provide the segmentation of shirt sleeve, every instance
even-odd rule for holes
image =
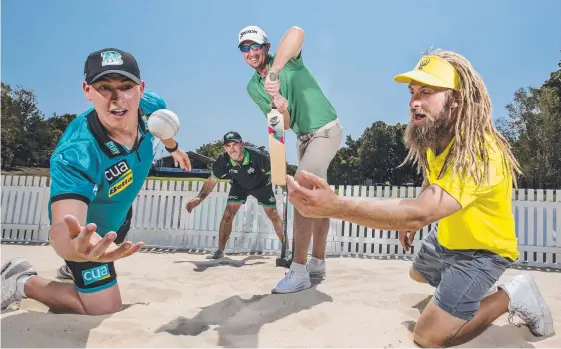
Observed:
[[[270,101],[269,101],[256,93],[254,85],[252,85],[248,84],[247,89],[247,91],[252,100],[254,101],[265,116],[271,111],[271,108],[269,107]]]
[[[212,166],[212,171],[211,173],[212,177],[218,180],[226,178],[227,173],[224,164],[224,158],[223,156],[219,156],[214,162]]]
[[[95,198],[97,190],[97,174],[101,173],[101,169],[97,160],[90,151],[91,147],[89,142],[81,142],[80,141],[65,144],[55,151],[50,161],[50,173],[51,177],[50,190],[50,200],[53,202],[65,199],[75,199],[80,200],[88,204]]]
[[[270,176],[271,170],[271,166],[270,157],[269,157],[265,155],[261,155],[262,161],[261,160],[262,165],[262,169],[265,174],[269,174]]]
[[[304,66],[303,58],[302,56],[302,52],[301,50],[299,54],[296,58],[292,58],[286,63],[285,68],[292,71],[297,71],[301,70]]]
[[[155,111],[161,109],[167,109],[167,104],[164,99],[160,97],[160,96],[153,92],[145,91],[143,96],[140,100],[140,105],[145,114],[149,116],[151,114]]]

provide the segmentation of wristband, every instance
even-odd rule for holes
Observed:
[[[165,146],[164,146],[167,152],[168,151],[170,153],[171,153],[177,150],[178,148],[178,143],[176,140],[176,144],[174,148],[169,148]]]

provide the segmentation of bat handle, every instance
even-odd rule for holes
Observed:
[[[270,72],[269,75],[269,80],[272,81],[276,81],[277,79],[277,74],[273,72]],[[276,107],[273,101],[271,99],[272,105],[272,109],[276,109]]]

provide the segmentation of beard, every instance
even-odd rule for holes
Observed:
[[[415,152],[425,152],[428,147],[436,148],[440,140],[449,135],[454,126],[454,124],[449,114],[451,110],[446,106],[434,117],[430,114],[425,112],[425,118],[422,123],[416,124],[413,122],[414,118],[415,110],[410,110],[410,121],[407,126],[404,136],[404,142],[407,148]]]

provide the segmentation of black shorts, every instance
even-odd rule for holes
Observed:
[[[66,265],[69,267],[77,290],[82,293],[91,293],[100,291],[106,289],[115,285],[117,281],[117,277],[114,265],[114,262],[101,263],[97,262],[77,262],[65,260]],[[125,239],[130,229],[132,214],[132,207],[131,207],[124,222],[117,232],[117,238],[113,241],[117,244],[121,244]]]
[[[265,207],[276,207],[276,198],[274,194],[272,184],[268,182],[268,184],[261,186],[251,190],[247,190],[243,188],[236,184],[232,184],[231,187],[228,198],[228,203],[245,203],[249,194],[256,198],[259,204]]]

